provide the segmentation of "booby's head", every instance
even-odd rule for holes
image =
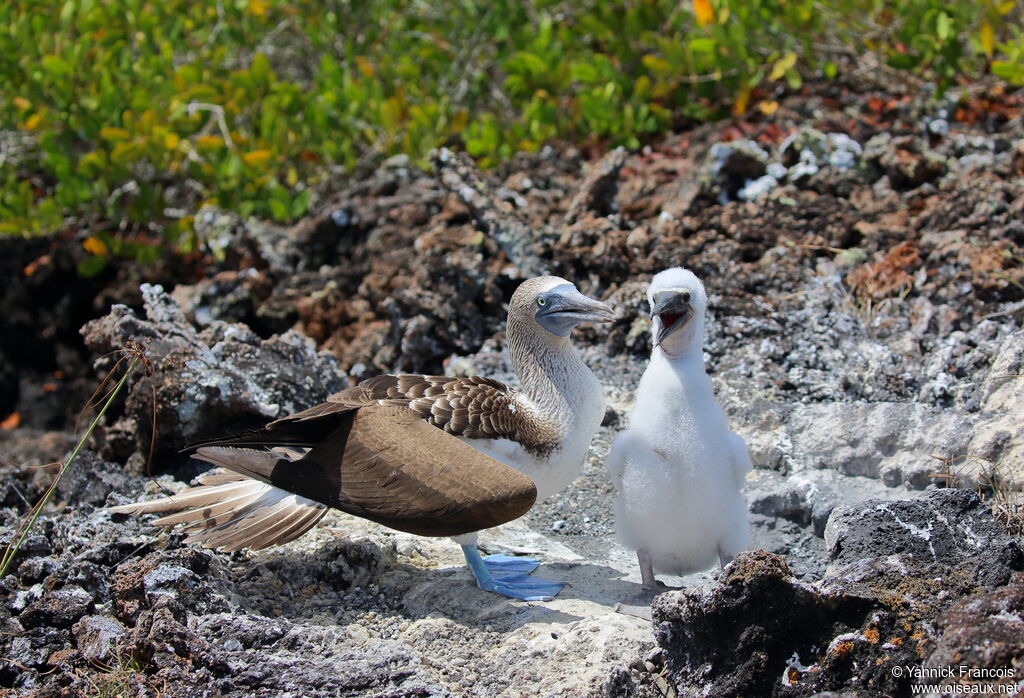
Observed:
[[[693,273],[679,266],[662,271],[653,277],[647,295],[651,310],[653,343],[671,357],[678,356],[689,348],[694,340],[702,339],[703,319],[707,304],[707,296],[702,283]]]
[[[610,322],[613,318],[613,311],[608,305],[581,294],[572,283],[559,277],[543,276],[529,279],[521,284],[514,293],[509,306],[509,323],[519,322],[529,327],[535,326],[541,336],[546,334],[553,339],[567,337],[576,325],[586,322]]]

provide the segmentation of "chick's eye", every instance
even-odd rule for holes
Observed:
[[[538,297],[536,302],[539,307],[543,307],[546,306],[547,302],[546,298],[542,297]]]
[[[691,297],[691,295],[689,291],[683,291],[681,295],[684,302],[689,302]]]

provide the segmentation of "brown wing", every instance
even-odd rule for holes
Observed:
[[[387,405],[402,405],[413,410],[429,423],[449,433],[471,439],[509,439],[521,444],[529,450],[543,450],[558,439],[559,435],[535,418],[516,398],[516,393],[499,381],[480,377],[454,377],[408,374],[378,376],[363,382],[357,388],[363,390],[366,398]]]
[[[197,456],[305,498],[406,532],[429,536],[459,535],[495,526],[523,515],[536,500],[536,488],[529,478],[424,421],[419,414],[403,406],[371,404],[345,412],[337,427],[298,459],[254,457],[254,451],[221,444],[200,447]]]
[[[262,429],[193,444],[186,451],[209,445],[240,446],[313,446],[335,430],[352,411],[371,404],[408,407],[429,424],[451,434],[471,439],[511,439],[537,455],[545,454],[560,437],[557,432],[535,417],[517,398],[516,393],[499,381],[480,377],[455,377],[409,374],[377,376],[329,397],[327,401],[301,412],[271,422]]]

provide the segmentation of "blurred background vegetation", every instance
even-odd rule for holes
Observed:
[[[856,72],[887,71],[934,82],[940,92],[991,74],[1024,85],[1024,38],[1020,7],[1012,0],[908,0],[902,3],[870,0],[633,0],[610,2],[475,0],[220,0],[211,3],[188,0],[10,0],[0,5],[0,235],[35,235],[74,229],[93,255],[79,272],[95,273],[109,254],[145,261],[170,246],[185,252],[196,246],[193,217],[203,204],[287,223],[305,214],[331,175],[402,153],[421,164],[429,150],[443,143],[463,147],[486,167],[557,138],[585,145],[637,145],[657,134],[699,120],[774,108],[770,88],[798,89],[805,80],[850,81]]]

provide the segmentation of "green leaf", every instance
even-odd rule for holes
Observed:
[[[94,277],[103,271],[107,267],[108,261],[105,257],[95,256],[90,256],[81,260],[77,266],[77,272],[79,276],[86,278]]]
[[[797,60],[797,56],[795,52],[789,52],[774,63],[771,71],[769,75],[768,80],[773,82],[778,80],[788,73],[794,66]]]
[[[269,84],[270,70],[269,62],[266,56],[262,53],[257,52],[253,57],[250,70],[252,76],[259,84],[264,85]]]
[[[295,219],[299,218],[307,213],[312,195],[312,189],[304,189],[297,194],[293,200],[291,206],[291,217]]]
[[[993,61],[991,64],[991,70],[993,74],[1015,84],[1019,85],[1024,84],[1024,64],[1019,64],[1008,61]]]
[[[936,24],[936,33],[940,40],[944,41],[950,37],[952,26],[952,21],[950,17],[946,12],[940,11],[937,17]]]
[[[599,74],[595,67],[590,62],[577,62],[572,65],[572,75],[575,80],[582,83],[591,84],[598,81]]]
[[[786,71],[785,77],[788,85],[792,90],[798,90],[802,85],[802,77],[798,71],[791,69]]]
[[[544,75],[549,72],[547,63],[538,56],[532,53],[523,51],[516,54],[506,61],[505,68],[510,74],[517,73],[533,77]]]
[[[104,140],[111,142],[119,142],[129,140],[130,134],[126,129],[115,127],[102,127],[99,132],[99,136]]]
[[[225,180],[234,180],[241,174],[243,164],[241,158],[234,152],[230,152],[221,162],[218,171],[219,177]]]
[[[716,49],[716,42],[714,39],[701,37],[692,39],[689,42],[689,46],[690,50],[696,53],[714,53]]]
[[[127,165],[135,162],[143,157],[145,150],[144,145],[137,141],[117,143],[110,155],[111,162],[121,165]]]
[[[60,16],[61,25],[66,28],[71,26],[75,15],[76,7],[76,2],[73,0],[66,0],[61,9]]]
[[[134,257],[136,261],[142,264],[153,264],[159,259],[161,250],[160,246],[156,245],[147,244],[145,245],[139,245],[135,252]]]
[[[907,54],[891,54],[888,59],[889,66],[899,69],[904,69],[908,70],[913,68],[918,64],[920,59],[918,57]]]
[[[644,66],[652,73],[656,75],[669,75],[672,71],[672,67],[670,63],[663,58],[652,54],[646,54],[641,59]]]
[[[54,55],[47,55],[42,58],[41,64],[44,70],[51,75],[57,77],[68,75],[72,72],[70,64],[61,57]]]
[[[290,212],[288,205],[276,199],[269,199],[268,204],[273,218],[280,222],[288,222]]]

